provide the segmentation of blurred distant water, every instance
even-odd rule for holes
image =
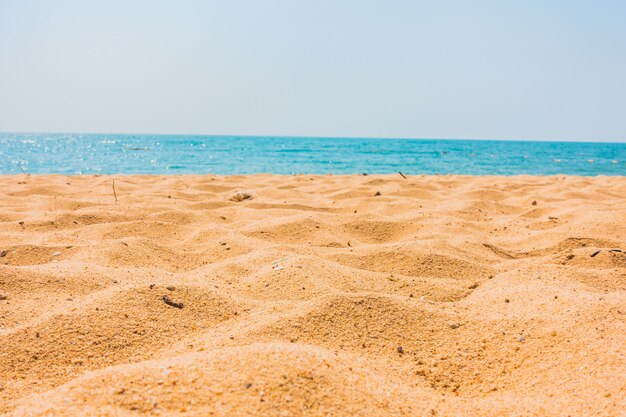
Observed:
[[[315,174],[392,173],[400,171],[406,174],[439,174],[510,175],[523,174],[626,175],[626,143],[591,143],[402,139],[279,137],[151,135],[95,134],[34,134],[0,133],[0,174],[32,173],[37,174],[115,174],[187,174],[191,173],[240,174],[264,173],[283,174],[308,173]]]

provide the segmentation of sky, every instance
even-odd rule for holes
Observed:
[[[76,132],[438,138],[517,139],[626,142],[626,1],[550,1],[473,1],[267,0],[260,1],[58,0],[54,1],[0,0],[0,132]]]

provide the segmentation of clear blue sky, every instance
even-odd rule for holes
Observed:
[[[337,136],[460,138],[626,141],[626,1],[469,1],[370,1],[366,0],[254,1],[120,1],[58,0],[52,1],[0,0],[0,131],[115,132]]]

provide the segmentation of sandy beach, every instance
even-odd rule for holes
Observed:
[[[339,176],[56,176],[0,175],[0,414],[20,416],[136,416],[159,415],[192,416],[620,416],[626,407],[626,177],[524,176],[506,177],[365,175]]]

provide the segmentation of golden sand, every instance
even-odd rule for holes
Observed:
[[[584,177],[348,176],[19,176],[0,176],[0,413],[19,416],[67,415],[282,416],[619,416],[626,410],[626,177]]]

